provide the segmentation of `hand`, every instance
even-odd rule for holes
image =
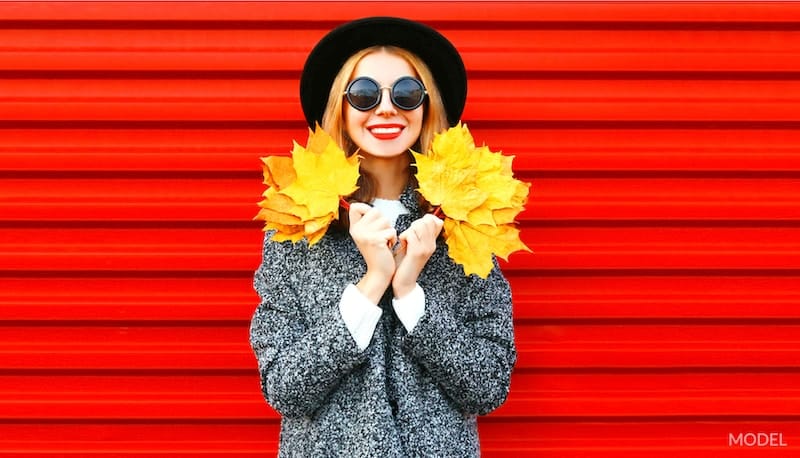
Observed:
[[[396,269],[392,248],[396,244],[398,239],[396,231],[379,211],[364,203],[351,203],[349,211],[350,227],[349,232],[367,265],[367,272],[356,286],[364,295],[377,304],[391,281]]]
[[[409,293],[415,286],[420,273],[436,249],[436,240],[443,227],[443,221],[432,214],[428,214],[413,222],[408,229],[399,236],[399,247],[395,255],[395,261],[397,265],[392,282],[394,297],[402,297]]]

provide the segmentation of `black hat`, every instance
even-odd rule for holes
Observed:
[[[465,104],[467,88],[466,73],[462,59],[452,43],[437,31],[423,24],[406,19],[390,17],[370,17],[356,20],[337,27],[321,39],[308,56],[300,79],[300,95],[303,111],[308,125],[313,128],[316,122],[321,123],[331,86],[340,69],[350,56],[363,49],[378,45],[395,46],[409,51],[421,58],[431,71],[442,97],[449,124],[453,126],[459,122]]]

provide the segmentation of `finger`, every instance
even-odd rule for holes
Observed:
[[[440,227],[443,226],[444,220],[432,214],[426,214],[420,219],[423,221],[436,227]]]
[[[421,219],[414,222],[409,228],[411,234],[418,242],[427,241],[434,239],[436,235],[436,231],[434,226],[431,222]]]
[[[384,216],[382,212],[376,208],[371,208],[368,212],[363,215],[362,220],[362,224],[369,227],[370,229],[375,230],[383,229],[388,228],[393,228],[388,219]]]
[[[394,250],[399,241],[395,228],[388,228],[378,232],[377,235],[380,244],[387,246],[389,250]]]
[[[392,227],[388,220],[386,219],[378,209],[371,207],[366,204],[360,203],[351,205],[351,211],[350,227],[359,226],[361,231],[372,231],[384,229]]]
[[[444,221],[441,219],[431,214],[423,216],[422,220],[425,224],[426,228],[429,232],[430,236],[434,238],[438,236],[442,229]]]
[[[408,238],[411,233],[412,233],[412,229],[410,227],[404,231],[400,234],[398,238],[400,242],[406,243],[408,242]]]
[[[361,220],[372,208],[372,207],[364,203],[358,202],[354,202],[350,204],[350,208],[348,213],[351,224],[354,224]]]
[[[383,228],[385,229],[380,229],[372,232],[373,236],[371,238],[381,243],[388,242],[394,242],[398,239],[396,230],[393,228]]]

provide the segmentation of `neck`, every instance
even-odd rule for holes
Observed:
[[[361,167],[374,177],[376,188],[375,198],[390,199],[394,200],[399,199],[407,184],[409,176],[409,170],[410,158],[407,154],[400,157],[384,158],[364,155],[361,163]]]

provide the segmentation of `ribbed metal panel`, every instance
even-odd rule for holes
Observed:
[[[250,284],[260,256],[261,226],[252,221],[262,189],[259,156],[288,152],[292,140],[307,136],[296,93],[301,65],[312,45],[335,24],[363,15],[402,15],[435,25],[461,49],[471,78],[465,118],[477,140],[514,156],[517,173],[534,184],[529,209],[522,214],[523,238],[535,254],[515,254],[504,268],[513,285],[519,361],[508,403],[480,422],[485,457],[685,457],[750,456],[760,448],[728,444],[731,433],[776,433],[786,447],[773,442],[769,456],[797,456],[800,446],[800,3],[774,2],[3,2],[0,10],[0,456],[184,456],[255,457],[275,454],[279,419],[261,398],[254,359],[247,343],[249,319],[258,301]]]

